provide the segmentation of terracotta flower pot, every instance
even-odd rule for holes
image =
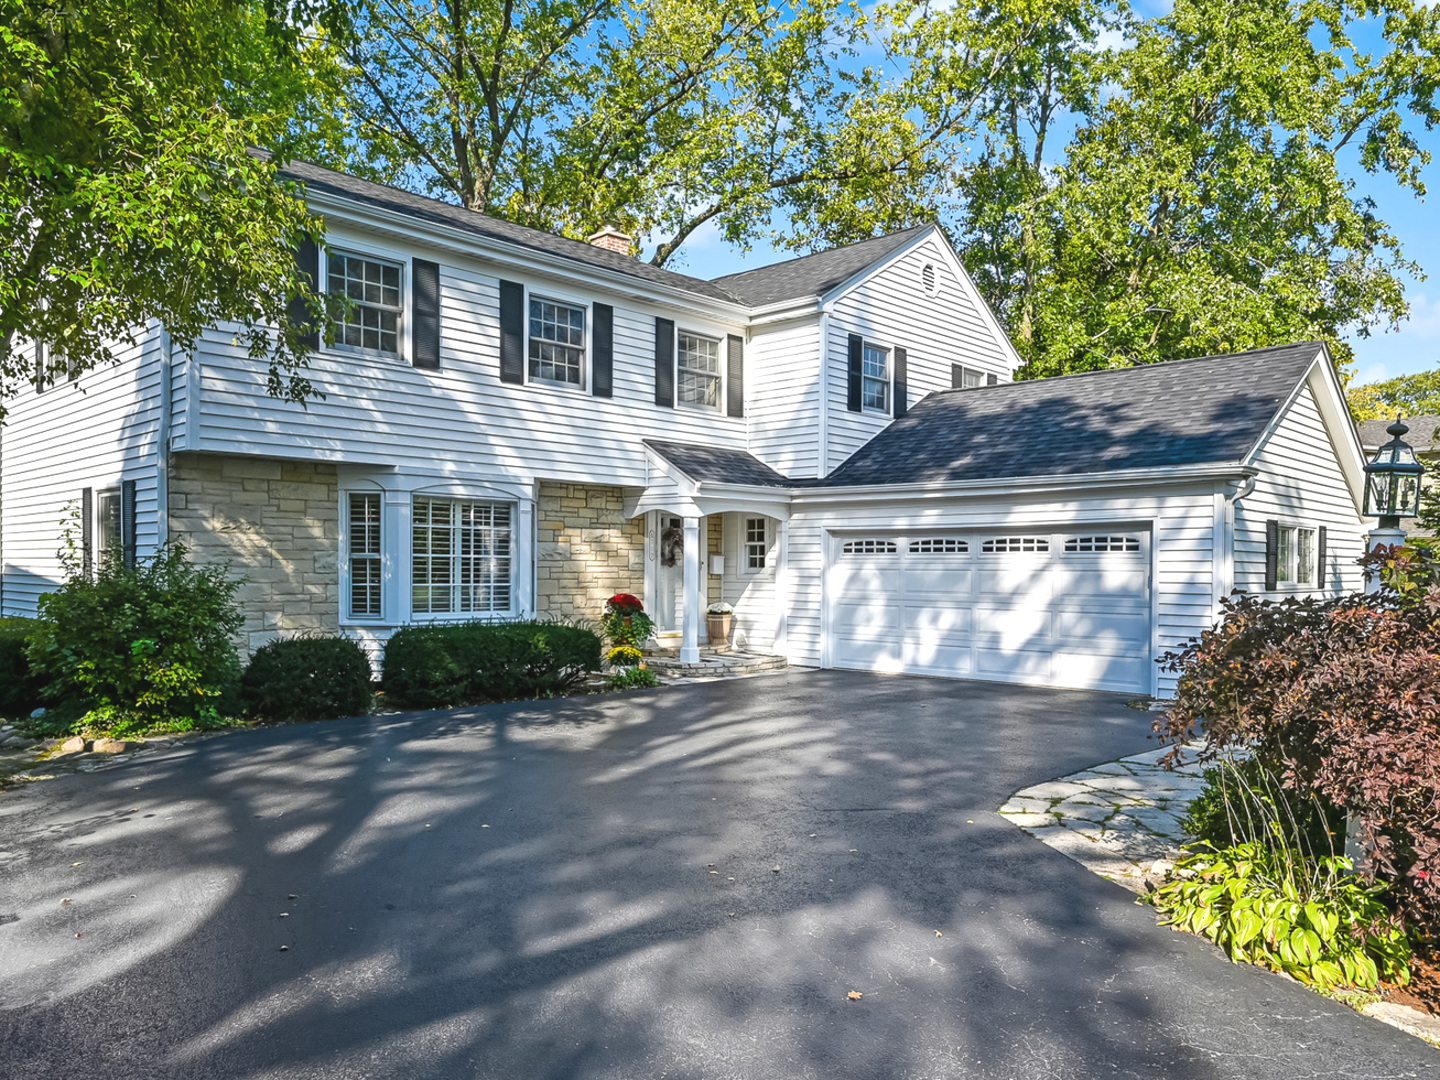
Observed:
[[[709,644],[713,646],[720,646],[728,644],[733,622],[733,616],[729,614],[716,615],[712,614],[706,614],[706,625]]]

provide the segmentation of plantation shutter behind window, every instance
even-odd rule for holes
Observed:
[[[657,317],[655,321],[655,404],[666,407],[674,407],[675,371],[675,323],[671,320]]]
[[[592,394],[597,397],[608,398],[613,397],[613,307],[607,304],[595,303],[592,308],[593,330],[592,355]]]
[[[1329,588],[1329,577],[1327,561],[1327,528],[1322,526],[1318,528],[1317,541],[1317,583],[1320,588]]]
[[[908,361],[907,350],[897,346],[894,350],[894,360],[892,412],[895,419],[903,418],[906,414],[908,403]]]
[[[744,417],[744,389],[743,338],[731,334],[727,340],[728,353],[727,382],[727,415],[731,417]]]
[[[311,349],[318,349],[320,342],[320,334],[313,315],[303,296],[291,296],[289,303],[289,317],[292,325],[305,330],[302,340]],[[296,269],[298,274],[306,279],[312,290],[318,291],[319,263],[318,246],[314,240],[304,239],[296,247]]]
[[[414,330],[412,365],[417,368],[435,370],[440,369],[440,289],[438,264],[416,258],[412,263]]]
[[[92,575],[93,563],[93,534],[94,514],[93,489],[88,487],[83,489],[81,503],[81,560],[83,577],[88,580]]]
[[[848,338],[848,386],[847,409],[853,412],[861,412],[862,405],[863,337],[851,333]]]
[[[1266,524],[1265,573],[1265,590],[1270,591],[1277,589],[1278,575],[1279,523],[1274,520],[1268,520]]]
[[[521,284],[501,280],[499,295],[501,336],[500,349],[500,378],[503,383],[523,384],[525,380],[525,331],[524,288]]]
[[[134,568],[136,564],[137,528],[136,495],[136,480],[124,480],[121,487],[121,539],[123,564],[128,568]]]

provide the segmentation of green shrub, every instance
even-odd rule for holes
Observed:
[[[26,651],[28,637],[36,627],[36,620],[17,617],[0,618],[0,718],[13,719],[27,718],[32,711],[41,705],[41,680],[33,673]]]
[[[261,647],[253,655],[241,678],[240,693],[246,715],[259,719],[282,721],[330,719],[367,714],[372,700],[371,667],[365,652],[355,641],[335,636],[315,636],[273,641]]]
[[[1163,922],[1210,939],[1227,951],[1232,961],[1257,963],[1323,989],[1346,986],[1374,989],[1381,979],[1402,984],[1409,980],[1410,943],[1404,931],[1379,898],[1384,886],[1368,887],[1350,873],[1351,862],[1342,856],[1290,862],[1274,849],[1258,843],[1246,843],[1214,851],[1198,851],[1176,863],[1176,876],[1144,898],[1165,916]]]
[[[1277,825],[1300,849],[1313,856],[1332,855],[1344,851],[1344,812],[1314,797],[1306,798],[1284,788],[1273,769],[1266,767],[1258,756],[1234,762],[1228,760],[1204,770],[1205,789],[1191,802],[1181,823],[1186,835],[1215,849],[1270,838]]]
[[[231,639],[243,620],[232,599],[239,583],[226,581],[224,566],[197,567],[190,563],[182,546],[173,544],[132,569],[115,559],[103,560],[93,581],[74,576],[57,591],[40,598],[40,619],[30,637],[27,652],[35,673],[46,682],[45,695],[82,714],[72,726],[123,735],[152,731],[179,731],[218,724],[235,707],[241,666]]]
[[[608,677],[608,687],[613,690],[622,690],[653,687],[659,685],[658,677],[651,669],[635,666],[619,668]]]
[[[540,697],[563,693],[578,684],[587,673],[600,668],[600,636],[588,628],[552,623],[529,621],[502,623],[475,622],[436,626],[411,626],[397,631],[386,645],[382,665],[382,683],[389,703],[428,708]]]

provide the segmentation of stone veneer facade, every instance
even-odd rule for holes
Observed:
[[[177,452],[170,457],[169,498],[170,537],[184,541],[199,562],[229,561],[233,576],[246,579],[236,597],[245,618],[241,633],[241,650],[249,652],[281,635],[305,631],[338,632],[340,526],[336,467],[332,464]]]
[[[540,482],[536,511],[537,533],[537,613],[541,616],[597,620],[602,615],[605,601],[617,591],[643,596],[645,571],[645,539],[643,518],[628,519],[624,516],[622,488],[579,484]]]

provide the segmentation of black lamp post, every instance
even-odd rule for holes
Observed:
[[[1366,479],[1364,503],[1364,515],[1378,517],[1379,531],[1400,531],[1400,518],[1418,516],[1422,479],[1425,468],[1417,459],[1413,450],[1403,439],[1410,429],[1397,417],[1397,421],[1386,429],[1392,440],[1378,448],[1374,457],[1365,467]]]

